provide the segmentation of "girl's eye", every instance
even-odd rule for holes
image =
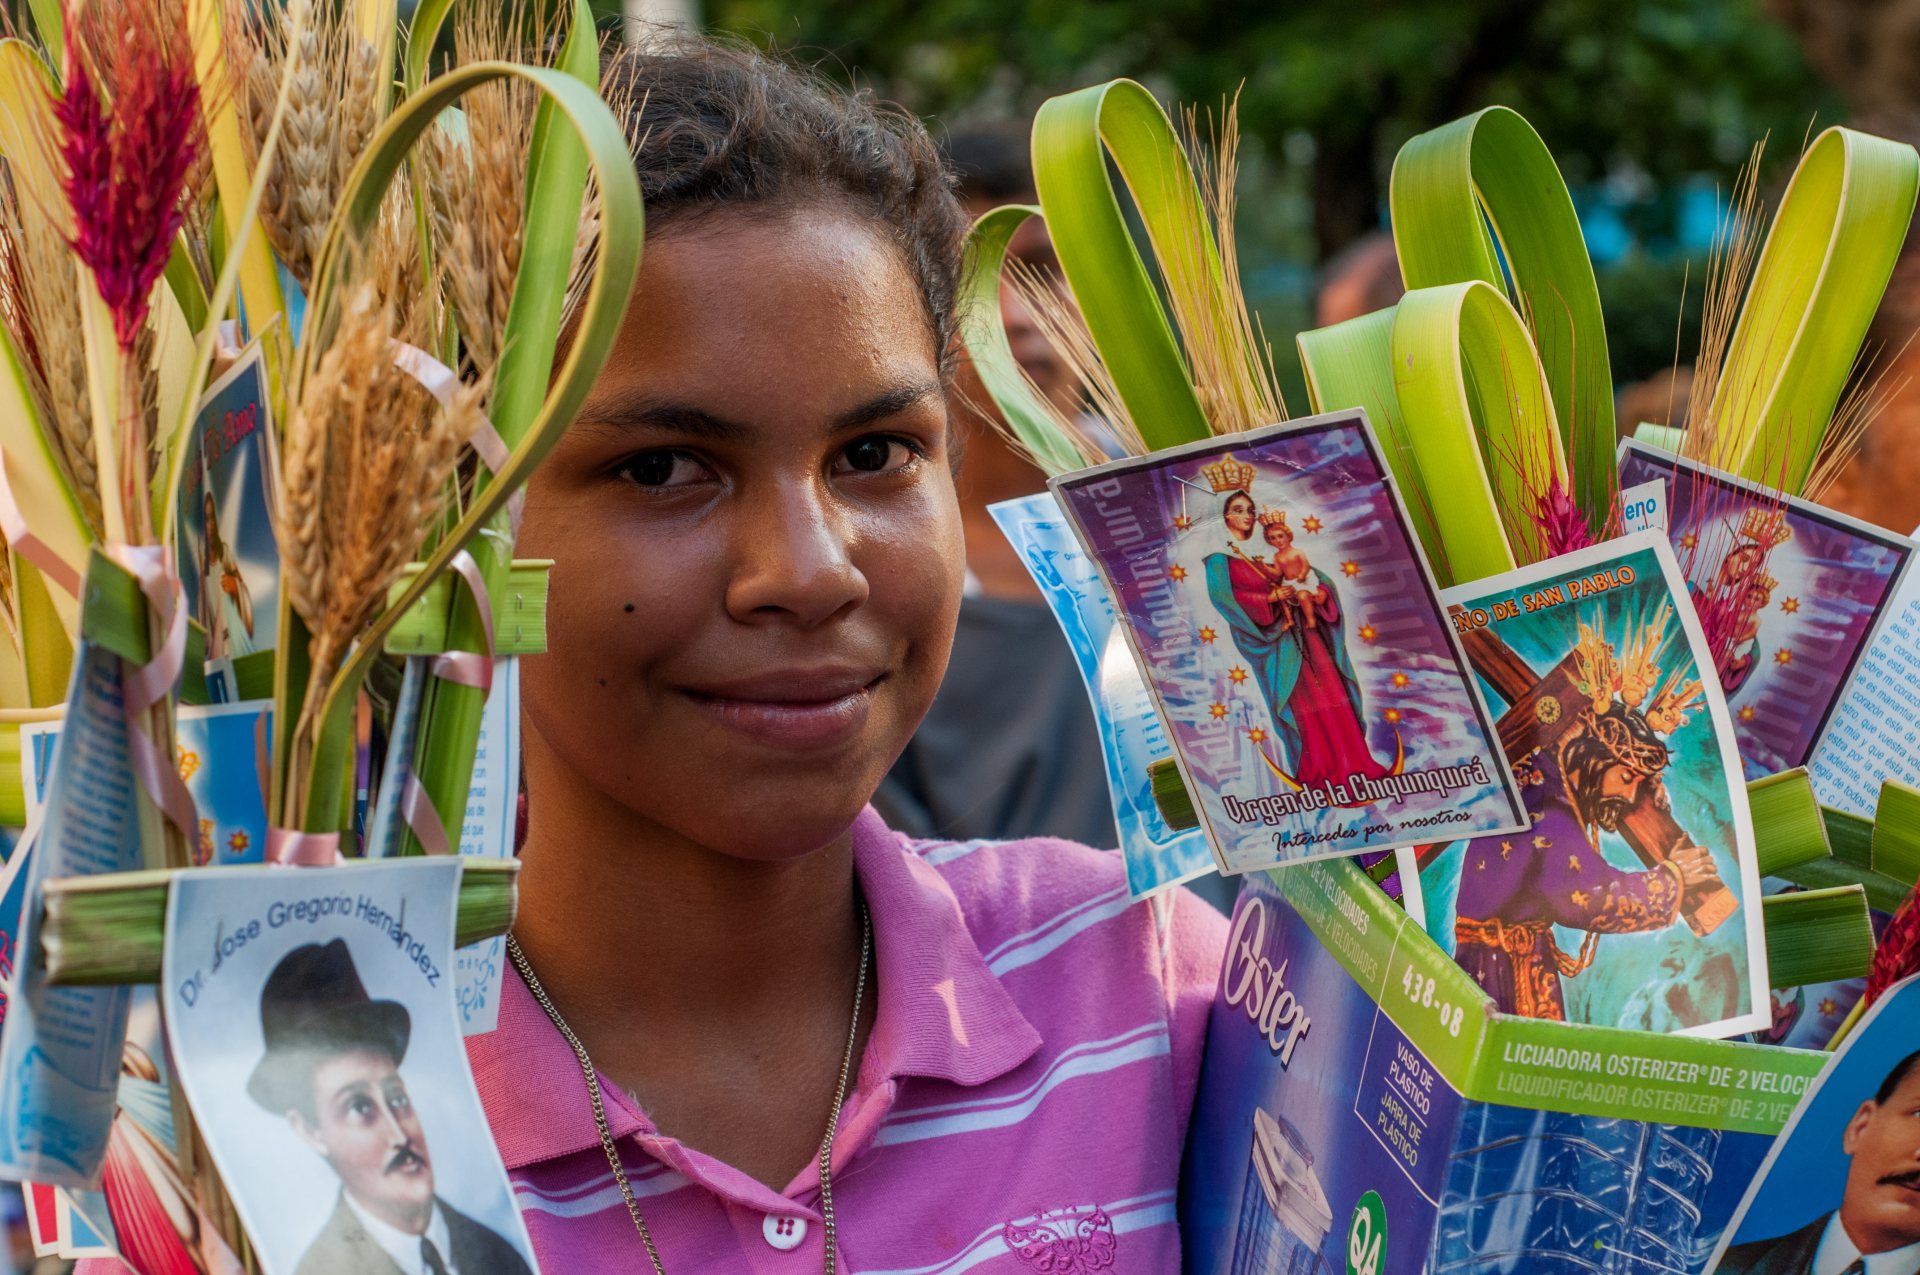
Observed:
[[[841,472],[870,473],[889,472],[904,468],[917,458],[919,452],[906,440],[895,436],[873,435],[855,440],[843,449],[835,469]]]
[[[640,452],[621,463],[618,473],[638,486],[649,488],[670,488],[698,482],[710,476],[710,471],[690,453],[667,449]]]

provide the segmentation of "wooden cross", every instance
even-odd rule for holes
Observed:
[[[1572,652],[1541,677],[1512,648],[1486,627],[1463,634],[1462,642],[1474,670],[1509,706],[1495,726],[1510,763],[1517,763],[1543,745],[1555,756],[1566,737],[1581,729],[1577,709],[1588,699],[1580,690]],[[1619,832],[1638,858],[1649,867],[1668,861],[1674,852],[1695,843],[1671,814],[1664,780],[1643,786],[1639,798],[1622,821]],[[1688,888],[1680,902],[1680,913],[1694,932],[1702,937],[1712,932],[1740,907],[1736,897],[1717,876]]]

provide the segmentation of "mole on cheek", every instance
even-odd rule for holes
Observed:
[[[624,610],[628,613],[633,613],[636,609],[636,605],[630,601],[629,603],[625,604]]]

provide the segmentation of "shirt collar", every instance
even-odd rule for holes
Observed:
[[[979,953],[956,897],[937,870],[911,851],[870,807],[857,818],[851,834],[855,869],[873,922],[879,1008],[857,1081],[863,1088],[910,1075],[970,1086],[986,1083],[1014,1069],[1036,1053],[1042,1040]],[[498,1149],[509,1170],[601,1145],[576,1056],[509,964],[495,1032],[467,1039],[469,1058]],[[609,1130],[615,1139],[654,1132],[643,1116],[606,1086]]]
[[[423,1235],[415,1235],[400,1231],[363,1208],[350,1192],[343,1190],[340,1196],[364,1230],[406,1275],[426,1275],[421,1246],[422,1238],[431,1241],[448,1271],[457,1274],[451,1251],[449,1228],[439,1201],[435,1199],[428,1228]]]
[[[1814,1275],[1839,1275],[1854,1261],[1862,1256],[1843,1225],[1837,1210],[1829,1219],[1816,1252],[1812,1268]],[[1920,1275],[1920,1242],[1896,1250],[1864,1256],[1866,1275]]]
[[[1023,1063],[1040,1047],[1041,1039],[980,954],[953,892],[939,872],[913,851],[869,807],[853,825],[855,867],[873,921],[880,1004],[866,1062],[881,1069],[870,1077],[863,1065],[862,1082],[915,1075],[970,1086],[996,1079]]]

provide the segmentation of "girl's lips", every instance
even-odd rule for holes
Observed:
[[[829,671],[757,679],[711,688],[683,688],[683,694],[700,711],[717,724],[766,746],[797,751],[827,749],[850,741],[864,729],[871,709],[872,691],[885,675]]]

